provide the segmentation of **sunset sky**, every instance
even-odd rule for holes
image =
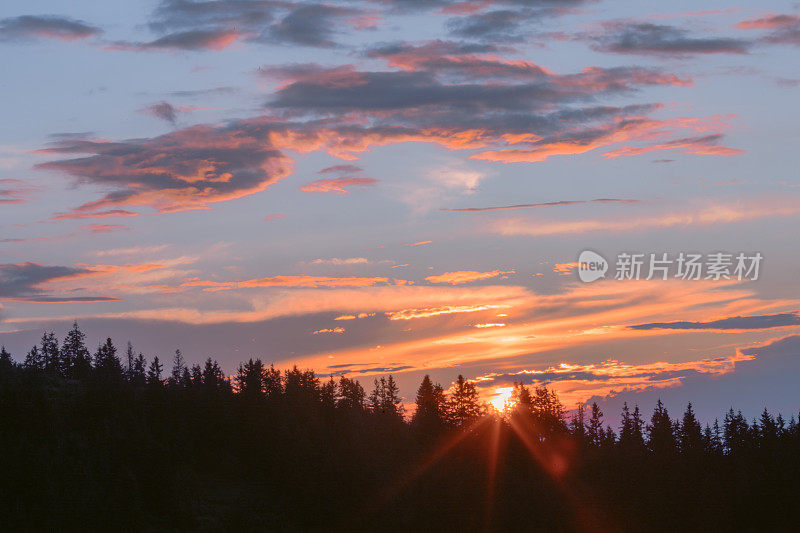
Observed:
[[[528,0],[485,1],[397,0],[317,3],[270,0],[57,1],[5,0],[0,8],[0,214],[0,340],[19,361],[47,328],[61,336],[76,319],[93,347],[106,336],[168,362],[177,347],[191,363],[216,357],[228,373],[249,357],[358,378],[364,383],[391,371],[410,401],[424,373],[448,387],[459,373],[476,381],[485,400],[496,400],[516,381],[550,385],[571,409],[577,401],[600,400],[613,423],[624,400],[650,410],[659,396],[675,412],[691,400],[704,420],[734,405],[751,417],[764,408],[797,414],[800,359],[799,145],[800,141],[800,4],[789,2],[639,2]],[[620,252],[677,256],[681,252],[763,255],[759,279],[615,280],[613,262]],[[589,248],[613,263],[605,279],[582,284],[573,264]]]

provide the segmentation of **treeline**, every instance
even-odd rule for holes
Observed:
[[[732,409],[714,424],[700,425],[691,405],[675,420],[659,400],[649,417],[625,405],[615,430],[596,404],[578,406],[569,415],[553,390],[515,384],[510,403],[501,414],[480,401],[475,385],[461,376],[446,390],[425,375],[408,414],[392,375],[373,380],[368,393],[359,381],[345,376],[321,378],[311,370],[280,370],[257,359],[247,360],[230,379],[215,360],[189,366],[178,350],[167,367],[157,356],[148,361],[129,344],[121,354],[110,338],[91,353],[76,323],[61,342],[50,332],[17,363],[3,347],[0,353],[0,454],[2,522],[9,529],[109,528],[139,530],[447,530],[554,529],[560,531],[714,529],[788,529],[797,524],[800,498],[800,433],[796,417],[774,416],[765,409],[759,419],[750,421]]]

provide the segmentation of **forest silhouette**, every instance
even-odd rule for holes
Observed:
[[[800,502],[800,431],[797,420],[765,412],[751,422],[733,408],[712,424],[702,426],[689,403],[682,415],[674,419],[659,400],[650,416],[626,404],[618,421],[593,404],[566,410],[555,393],[544,386],[514,385],[512,400],[502,413],[481,402],[474,384],[459,375],[448,390],[425,375],[407,412],[393,376],[377,378],[366,389],[358,380],[343,376],[321,378],[311,370],[280,370],[255,358],[241,364],[230,378],[213,359],[189,366],[179,350],[169,362],[137,354],[130,343],[120,351],[109,338],[91,353],[76,323],[61,342],[51,331],[18,362],[2,347],[0,358],[0,530],[53,530],[88,529],[154,531],[539,531],[797,530]]]

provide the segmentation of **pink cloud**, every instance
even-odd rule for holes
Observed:
[[[349,194],[349,187],[357,186],[361,187],[372,186],[379,181],[373,178],[347,177],[341,177],[343,178],[320,179],[302,186],[299,189],[305,192],[320,193],[330,193],[344,195]]]
[[[129,231],[130,227],[124,225],[112,224],[92,224],[88,225],[80,226],[80,228],[94,234],[109,233],[123,231]]]
[[[438,283],[459,284],[489,279],[508,274],[514,271],[502,271],[496,270],[494,271],[483,272],[475,271],[457,271],[444,273],[439,275],[429,276],[424,279],[432,283]]]

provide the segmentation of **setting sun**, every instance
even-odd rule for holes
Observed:
[[[513,387],[499,387],[494,390],[494,394],[490,400],[491,405],[496,409],[501,412],[512,405],[511,400],[513,392]]]

